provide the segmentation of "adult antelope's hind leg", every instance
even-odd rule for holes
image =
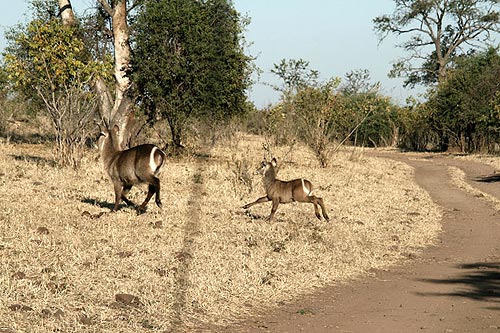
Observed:
[[[134,203],[127,198],[127,194],[128,194],[132,187],[132,185],[125,185],[127,186],[123,186],[121,194],[121,198],[126,204],[130,206],[134,205]]]
[[[267,202],[271,200],[266,196],[264,197],[258,198],[256,201],[249,203],[243,206],[243,209],[247,209],[254,205],[261,203]]]
[[[139,210],[141,212],[145,212],[146,208],[147,205],[154,194],[156,194],[155,202],[161,209],[160,192],[160,182],[158,178],[157,177],[153,177],[153,178],[148,186],[148,192],[146,197],[143,203],[140,205]]]

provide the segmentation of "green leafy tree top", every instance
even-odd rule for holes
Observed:
[[[46,22],[38,19],[32,21],[27,25],[25,30],[14,30],[8,36],[9,44],[4,54],[5,68],[11,81],[19,87],[29,90],[36,89],[40,91],[53,92],[70,85],[74,82],[89,82],[94,77],[100,75],[104,76],[110,74],[109,64],[89,60],[82,40],[76,37],[74,28],[62,26],[58,20],[54,18]]]
[[[170,127],[176,127],[179,131],[186,120],[195,115],[214,119],[223,119],[244,110],[246,98],[245,90],[249,85],[249,58],[244,54],[241,35],[244,23],[229,1],[225,0],[209,0],[205,1],[185,0],[173,0],[169,1],[147,1],[140,10],[133,28],[135,32],[133,39],[134,50],[133,59],[133,79],[143,99],[144,104],[148,104],[153,114],[160,114],[169,121]],[[174,142],[180,140],[178,133],[172,133]]]

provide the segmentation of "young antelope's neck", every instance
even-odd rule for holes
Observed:
[[[272,167],[265,171],[264,178],[264,185],[267,190],[270,186],[272,186],[276,179],[276,172],[274,168]]]

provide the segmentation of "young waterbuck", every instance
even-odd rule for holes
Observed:
[[[153,194],[156,194],[155,201],[158,207],[162,206],[160,198],[160,181],[158,177],[165,160],[165,155],[157,146],[150,144],[144,144],[126,150],[122,150],[117,138],[119,128],[115,125],[111,130],[101,127],[101,132],[98,141],[98,147],[100,152],[104,167],[111,179],[114,187],[115,197],[115,202],[113,210],[117,210],[121,199],[128,205],[134,205],[126,196],[132,186],[141,183],[148,183],[148,193],[144,201],[138,208],[139,213],[145,212],[147,205]]]
[[[289,181],[282,181],[276,178],[276,173],[277,162],[274,157],[270,162],[262,161],[262,167],[257,171],[264,176],[263,177],[264,186],[266,191],[266,196],[262,197],[251,203],[245,205],[243,208],[247,209],[256,204],[272,201],[272,207],[270,216],[268,217],[268,221],[272,220],[277,209],[280,203],[301,202],[314,204],[315,214],[318,219],[321,219],[318,204],[321,208],[322,214],[325,220],[329,220],[322,198],[312,195],[313,187],[311,182],[302,178]]]

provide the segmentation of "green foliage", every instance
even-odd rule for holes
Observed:
[[[337,77],[324,82],[318,82],[319,72],[309,69],[309,62],[301,60],[282,60],[272,72],[282,78],[283,84],[279,90],[282,92],[281,103],[260,114],[268,133],[274,135],[277,144],[291,143],[298,138],[312,150],[323,167],[327,166],[334,149],[331,143],[336,142],[341,144],[346,142],[356,145],[377,146],[394,144],[399,124],[399,108],[392,103],[390,99],[378,94],[379,83],[371,84],[368,70],[357,70],[347,73],[345,82],[340,86],[341,80]]]
[[[62,26],[57,19],[52,19],[47,22],[36,20],[30,22],[25,29],[12,31],[8,37],[10,43],[4,54],[5,68],[8,73],[9,80],[19,87],[28,91],[32,89],[44,95],[56,92],[62,88],[70,86],[74,83],[89,82],[94,76],[110,74],[110,68],[102,62],[87,61],[85,47],[82,40],[75,37],[75,29]]]
[[[57,18],[49,18],[47,22],[42,19],[36,19],[32,21],[25,27],[19,26],[11,31],[7,37],[9,44],[4,55],[5,69],[8,74],[8,78],[16,90],[31,98],[36,95],[44,107],[54,127],[56,134],[56,152],[58,160],[61,164],[76,167],[80,165],[84,145],[89,125],[96,107],[96,99],[91,88],[94,78],[111,76],[111,69],[110,62],[96,61],[91,60],[84,44],[78,33],[77,28],[63,26]]]
[[[173,0],[169,1],[147,1],[140,10],[133,27],[134,34],[133,78],[141,96],[141,102],[152,121],[162,118],[167,120],[174,145],[180,146],[185,130],[191,118],[204,118],[213,124],[243,112],[246,106],[245,90],[249,85],[249,58],[245,55],[241,44],[243,24],[240,16],[232,6],[231,2],[224,0],[197,1],[193,0]]]
[[[500,89],[498,82],[500,75],[500,56],[495,48],[491,48],[486,51],[457,59],[455,68],[450,73],[448,80],[439,86],[436,93],[429,102],[434,111],[430,116],[430,122],[437,131],[442,134],[444,140],[466,152],[474,152],[482,150],[492,150],[500,137],[500,130],[498,112],[498,96]]]
[[[270,71],[279,77],[283,81],[283,85],[274,87],[275,90],[283,92],[284,94],[289,93],[294,93],[303,88],[318,85],[319,72],[309,68],[309,62],[303,59],[282,59],[279,64],[274,64],[274,68]]]

